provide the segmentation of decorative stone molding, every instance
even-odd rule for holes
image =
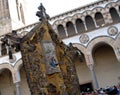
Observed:
[[[79,39],[81,43],[86,44],[89,40],[89,36],[86,34],[82,34],[84,35],[81,35]]]
[[[23,36],[22,37],[26,35],[28,32],[29,31],[23,31],[23,33],[22,31],[20,35],[19,33],[19,36]]]
[[[13,55],[13,59],[9,59],[10,64],[11,63],[14,63],[16,61],[16,57],[17,56]]]
[[[108,28],[108,34],[111,36],[115,36],[118,32],[118,31],[117,27],[113,26],[112,26]]]

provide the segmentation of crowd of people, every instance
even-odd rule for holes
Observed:
[[[120,86],[114,86],[110,87],[108,86],[104,88],[100,88],[94,91],[89,91],[89,90],[86,92],[82,92],[82,95],[120,95]]]

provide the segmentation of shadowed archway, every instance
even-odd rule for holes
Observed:
[[[95,24],[92,17],[88,15],[85,17],[85,21],[87,28],[88,31],[95,29]]]
[[[15,86],[13,83],[12,74],[10,70],[5,68],[3,69],[1,69],[0,76],[0,95],[16,95],[16,91]]]
[[[104,87],[109,86],[118,85],[119,80],[118,79],[118,78],[120,74],[120,65],[116,57],[112,47],[107,44],[103,43],[100,43],[98,44],[94,47],[92,52],[95,66],[95,70],[98,81],[100,87]]]
[[[118,13],[115,8],[112,7],[112,9],[111,7],[109,11],[111,16],[114,23],[117,22],[119,22],[120,20],[119,14]]]

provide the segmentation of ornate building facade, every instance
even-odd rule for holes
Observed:
[[[62,40],[65,44],[69,45],[69,43],[72,43],[74,47],[77,47],[82,53],[82,60],[79,60],[76,65],[77,74],[79,79],[80,88],[82,88],[79,90],[85,90],[87,86],[88,87],[93,90],[102,87],[117,85],[120,83],[120,29],[120,1],[118,0],[100,0],[100,1],[72,10],[66,12],[50,18],[49,22],[50,22],[54,30]],[[3,95],[16,95],[30,95],[30,93],[27,82],[24,69],[23,68],[21,57],[21,53],[20,51],[12,50],[13,52],[13,58],[14,59],[10,60],[8,54],[9,53],[8,46],[5,46],[6,48],[6,52],[4,53],[2,52],[2,48],[4,45],[1,41],[1,47],[0,68],[0,94]],[[4,34],[8,33],[15,29],[16,24],[15,26],[14,20],[11,20],[12,16],[9,11],[10,9],[10,4],[8,8],[7,3],[3,3],[5,4],[5,8],[1,7],[1,12],[5,13],[0,17],[0,24],[1,40],[3,36],[4,38]],[[24,11],[22,12],[21,10],[22,15],[16,17],[20,18],[20,21],[17,21],[20,23],[17,30],[18,35],[22,37],[28,33],[33,27],[37,25],[37,23],[26,26],[23,24],[25,24]],[[1,0],[0,4],[3,5],[2,2],[6,2],[8,1],[6,0]],[[21,4],[16,3],[16,6]],[[20,0],[17,2],[23,1],[25,0]]]

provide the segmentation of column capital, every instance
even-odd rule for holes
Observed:
[[[92,64],[93,66],[94,62],[91,52],[90,54],[86,54],[85,57],[87,66]]]
[[[17,83],[21,81],[20,74],[20,72],[18,71],[14,71],[12,74],[14,84],[15,83]]]

